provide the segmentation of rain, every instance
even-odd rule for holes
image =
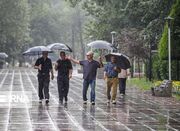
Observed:
[[[71,0],[0,0],[0,105],[0,131],[176,131],[180,130],[180,45],[180,0]]]

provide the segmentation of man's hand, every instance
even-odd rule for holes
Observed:
[[[58,67],[58,63],[55,63],[55,69],[57,72]]]
[[[107,76],[104,76],[104,80],[106,80]]]
[[[41,63],[38,67],[39,71],[40,69],[41,71],[42,67]]]
[[[66,56],[66,60],[67,59],[71,60],[72,59],[71,56]]]
[[[66,59],[68,59],[74,63],[76,64],[80,64],[79,60],[76,60],[70,56],[67,56]]]
[[[72,74],[69,74],[69,79],[73,78],[72,77]]]
[[[116,71],[119,73],[121,72],[121,69],[120,68],[115,66],[114,69]]]
[[[100,55],[98,59],[100,63],[101,62],[102,62],[103,59]]]
[[[115,65],[114,70],[117,71],[117,67]]]

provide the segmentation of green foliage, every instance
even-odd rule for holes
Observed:
[[[24,43],[26,43],[30,41],[29,32],[29,17],[28,12],[29,10],[28,5],[28,1],[26,0],[18,0],[14,1],[10,0],[1,0],[0,5],[0,33],[0,51],[6,52],[9,56],[9,61],[13,58],[17,58],[20,53],[22,49]]]
[[[171,53],[172,65],[171,63],[172,71],[172,79],[175,80],[179,80],[179,71],[180,67],[178,67],[178,62],[180,59],[180,53],[179,55],[180,49],[180,25],[180,0],[176,0],[174,3],[170,12],[169,15],[170,16],[174,18],[174,20],[172,20],[171,31]],[[168,42],[168,23],[165,23],[164,30],[162,34],[161,41],[160,39],[159,46],[159,59],[164,59],[157,62],[158,63],[160,64],[159,69],[161,73],[161,79],[167,79],[168,77]]]
[[[167,45],[168,41],[168,25],[166,24],[164,28],[164,31],[161,38],[158,49],[159,49],[159,54],[160,58],[164,58],[168,56],[168,43]]]
[[[128,86],[140,88],[142,90],[150,90],[151,88],[152,86],[153,88],[153,83],[148,81],[144,78],[138,79],[140,78],[132,78],[128,80],[127,79],[127,84]]]
[[[158,55],[154,55],[152,59],[153,63],[152,65],[152,69],[153,79],[157,80],[161,80],[162,79],[161,76],[160,68],[162,60],[159,60],[159,56]],[[166,72],[165,73],[166,75]]]
[[[170,16],[176,20],[173,20],[172,25],[171,44],[171,50],[173,58],[176,58],[180,56],[179,54],[180,50],[180,45],[178,43],[180,42],[180,38],[179,33],[176,33],[180,31],[179,26],[180,22],[179,17],[180,19],[180,0],[176,0],[176,1],[172,7],[171,12],[170,10],[169,16]],[[168,24],[166,23],[164,27],[164,31],[162,35],[161,39],[159,43],[159,55],[161,59],[165,59],[166,58],[167,60],[168,54]]]

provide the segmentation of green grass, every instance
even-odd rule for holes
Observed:
[[[140,88],[142,90],[150,90],[151,88],[152,86],[153,88],[154,84],[152,82],[148,81],[144,78],[138,79],[140,78],[132,78],[129,80],[127,80],[127,85],[131,87],[131,86]]]
[[[180,94],[173,94],[173,98],[174,97],[178,100],[180,100]]]
[[[132,78],[128,80],[127,81],[127,86],[130,87],[136,87],[142,90],[151,90],[151,87],[154,87],[155,84],[154,83],[149,81],[144,78],[138,79],[140,78]],[[180,94],[174,94],[173,92],[173,97],[174,97],[178,100],[180,100]]]

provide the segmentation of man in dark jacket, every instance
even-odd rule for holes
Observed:
[[[38,81],[39,85],[38,88],[39,102],[42,103],[42,101],[45,97],[46,103],[47,105],[49,102],[49,90],[50,74],[51,71],[51,79],[53,80],[54,77],[53,72],[51,59],[48,58],[48,51],[47,53],[46,51],[42,53],[43,56],[37,59],[37,60],[34,66],[35,69],[38,69]]]
[[[61,59],[57,60],[55,67],[55,70],[59,71],[58,72],[57,81],[58,89],[59,97],[59,101],[62,105],[63,103],[63,97],[65,100],[65,104],[67,104],[68,98],[67,98],[69,90],[69,80],[72,76],[72,68],[73,70],[71,62],[69,59],[66,59],[66,55],[65,52],[61,51],[60,54],[60,58]]]

